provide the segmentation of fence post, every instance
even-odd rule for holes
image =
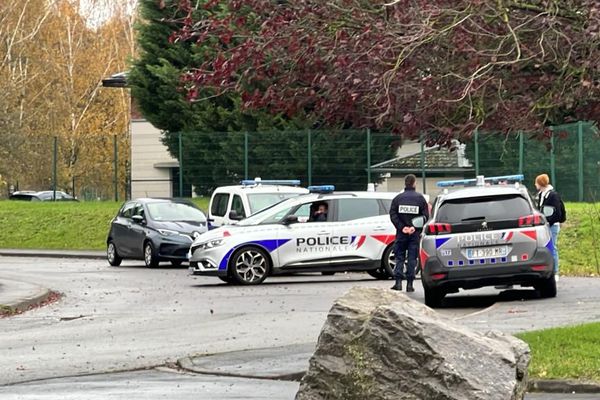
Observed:
[[[478,176],[479,174],[479,132],[477,128],[474,133],[475,154],[475,175]]]
[[[423,132],[420,132],[420,161],[422,180],[422,188],[423,194],[426,194],[426,183],[425,162],[425,156],[424,137]]]
[[[579,191],[578,196],[578,201],[582,202],[584,199],[584,190],[583,185],[584,177],[584,173],[583,166],[584,168],[583,151],[583,122],[578,120],[578,187]]]
[[[248,180],[249,178],[248,163],[249,151],[248,144],[249,146],[248,139],[248,132],[244,132],[244,174],[245,178],[244,179]]]
[[[311,130],[307,130],[308,139],[308,143],[307,152],[308,153],[307,166],[308,186],[312,185],[312,139]]]
[[[556,176],[555,155],[555,136],[554,127],[550,127],[551,134],[550,139],[550,178],[553,185],[556,185]]]
[[[114,198],[115,202],[118,202],[119,197],[118,196],[118,149],[117,134],[113,135],[113,164],[114,178],[113,176],[114,182],[113,181],[114,188]]]
[[[179,173],[179,197],[183,198],[183,154],[182,148],[183,150],[182,141],[182,134],[180,131],[178,134],[178,151]]]
[[[519,174],[523,174],[523,170],[524,166],[523,167],[524,161],[524,138],[523,131],[519,131],[518,136],[519,134],[519,167],[518,172]]]
[[[57,179],[57,164],[58,142],[58,137],[54,135],[53,142],[53,173],[52,178],[53,198],[52,196],[53,201],[56,201]]]
[[[371,131],[368,127],[366,132],[367,134],[367,178],[368,182],[366,183],[371,183]]]

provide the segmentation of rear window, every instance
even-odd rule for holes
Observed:
[[[441,204],[436,219],[437,222],[449,223],[452,224],[473,221],[480,221],[484,220],[489,221],[512,220],[532,213],[529,203],[523,197],[512,195],[500,196],[458,199],[447,201]]]

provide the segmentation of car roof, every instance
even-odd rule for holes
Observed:
[[[309,193],[308,189],[296,186],[282,185],[258,184],[260,185],[238,185],[224,186],[216,188],[213,193],[241,193],[245,192],[268,193],[274,193],[278,192],[285,193]]]
[[[515,195],[522,196],[526,194],[526,188],[523,186],[516,187],[513,185],[493,185],[489,186],[476,186],[463,188],[447,193],[440,194],[444,200],[451,200],[468,198],[473,197],[502,196],[500,195]]]
[[[379,192],[357,191],[349,191],[347,192],[316,193],[311,193],[304,195],[302,195],[288,200],[292,201],[303,202],[307,200],[323,200],[321,201],[332,200],[350,198],[359,198],[366,199],[364,198],[385,199],[392,199],[398,194],[394,192]]]

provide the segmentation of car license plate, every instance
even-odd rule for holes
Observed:
[[[493,257],[503,257],[507,256],[508,252],[508,246],[497,246],[493,247],[471,248],[467,249],[467,258],[470,259],[495,258]]]

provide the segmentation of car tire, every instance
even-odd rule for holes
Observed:
[[[434,288],[430,288],[424,285],[425,304],[431,308],[436,308],[441,307],[442,302],[446,294],[443,290]]]
[[[388,277],[378,279],[389,279],[394,277],[395,264],[394,243],[393,244],[388,245],[384,251],[381,262],[381,266],[379,269],[382,273],[382,277],[384,274]]]
[[[150,241],[147,241],[144,245],[144,260],[146,267],[150,268],[154,268],[158,267],[159,263],[159,261],[155,251],[154,247]]]
[[[382,267],[380,268],[366,271],[369,275],[379,280],[386,280],[390,279],[390,277],[388,273]]]
[[[557,289],[556,282],[554,274],[553,274],[548,278],[542,280],[533,287],[538,291],[541,298],[552,298],[556,297],[557,293]]]
[[[251,246],[247,246],[239,249],[231,256],[229,263],[229,274],[235,283],[242,285],[256,285],[262,283],[268,275],[271,267],[269,258],[265,251],[259,248]]]
[[[172,266],[175,267],[180,267],[182,265],[183,261],[181,260],[172,260],[170,261]]]
[[[324,276],[331,276],[335,275],[336,272],[332,271],[325,271],[320,273]]]
[[[122,261],[122,257],[119,256],[116,246],[112,240],[110,240],[107,245],[107,259],[110,265],[113,266],[118,266],[120,265]]]

